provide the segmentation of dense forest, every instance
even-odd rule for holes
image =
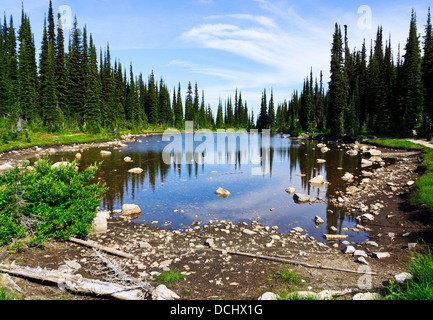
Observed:
[[[256,119],[238,90],[224,101],[220,99],[216,115],[205,101],[205,92],[189,83],[184,97],[180,83],[170,89],[163,79],[156,79],[153,72],[146,77],[141,73],[134,72],[132,63],[125,68],[117,59],[112,60],[109,45],[103,49],[97,50],[92,35],[85,27],[81,29],[76,17],[68,40],[65,37],[60,17],[55,15],[50,1],[38,58],[30,21],[23,7],[20,27],[16,30],[12,16],[0,23],[0,111],[2,126],[10,130],[20,130],[23,124],[30,129],[52,132],[67,130],[97,133],[117,134],[124,129],[138,131],[151,127],[167,128],[172,127],[182,128],[185,121],[194,121],[195,128],[256,128],[296,134],[300,132],[314,132],[340,137],[356,137],[362,133],[410,135],[414,129],[423,136],[432,132],[433,118],[433,54],[432,29],[429,10],[424,37],[418,35],[416,13],[412,11],[407,42],[402,56],[399,44],[396,58],[391,45],[391,37],[384,41],[382,28],[378,27],[376,39],[371,41],[368,53],[365,39],[361,51],[350,50],[347,26],[342,33],[341,26],[336,23],[331,52],[331,80],[324,86],[322,72],[318,78],[313,76],[312,70],[304,82],[303,89],[294,91],[291,97],[275,105],[272,89],[270,93],[264,90],[260,104],[260,112]]]

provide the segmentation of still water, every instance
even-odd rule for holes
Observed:
[[[374,169],[361,168],[361,156],[348,156],[345,148],[328,144],[329,151],[323,154],[315,141],[290,139],[278,134],[270,135],[267,143],[263,143],[261,135],[246,134],[247,140],[242,138],[232,139],[230,133],[210,133],[207,140],[197,134],[179,134],[165,139],[160,135],[138,137],[135,142],[129,142],[127,148],[96,148],[84,150],[79,164],[80,170],[103,160],[102,167],[95,180],[106,183],[109,189],[101,201],[101,209],[112,210],[121,209],[122,204],[135,204],[140,206],[142,213],[134,222],[156,225],[167,228],[179,229],[190,226],[194,222],[205,224],[214,219],[230,221],[237,223],[259,218],[260,223],[270,226],[278,226],[278,232],[287,233],[293,228],[299,226],[308,230],[308,234],[321,241],[323,234],[330,233],[329,228],[334,225],[339,231],[343,228],[354,228],[357,223],[354,216],[348,215],[345,209],[334,206],[327,201],[330,196],[334,198],[337,191],[345,191],[349,184],[341,179],[345,172],[351,172],[355,177],[361,175],[361,171]],[[321,197],[323,201],[311,204],[297,204],[291,195],[284,190],[289,187],[295,188],[297,193],[307,194],[313,197]],[[354,232],[350,230],[341,233],[350,235],[348,241],[363,242],[368,234],[364,231]],[[50,156],[51,161],[73,161],[76,153],[64,152]],[[322,175],[329,184],[318,187],[310,185],[309,180],[318,175]],[[216,190],[221,187],[231,192],[229,198],[221,198],[216,195]],[[315,229],[314,217],[319,216],[326,222]],[[140,175],[127,172],[133,168],[140,168],[144,170]],[[112,151],[110,156],[101,156],[101,150]],[[123,160],[128,156],[134,161],[129,163]],[[317,159],[324,159],[327,163],[317,163]],[[175,141],[181,143],[171,149]]]

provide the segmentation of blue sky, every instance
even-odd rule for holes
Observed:
[[[147,0],[53,0],[53,6],[56,11],[63,6],[70,8],[72,16],[77,16],[80,28],[86,25],[98,48],[104,48],[109,42],[112,56],[120,60],[125,68],[132,62],[136,74],[142,72],[145,78],[152,70],[158,79],[162,77],[170,88],[177,87],[180,82],[184,95],[189,82],[198,84],[199,91],[205,90],[205,99],[215,110],[219,98],[233,97],[236,88],[241,92],[244,99],[257,113],[263,89],[273,90],[276,103],[289,99],[294,89],[301,89],[304,78],[308,76],[311,68],[316,77],[322,69],[325,82],[329,79],[330,50],[335,23],[348,26],[350,48],[360,48],[365,37],[369,49],[370,39],[374,40],[378,25],[382,25],[385,39],[391,34],[393,50],[396,56],[399,42],[403,51],[407,38],[412,7],[416,11],[418,20],[418,32],[424,35],[429,0],[414,1],[390,0],[383,1],[357,0],[346,1],[290,0],[176,0],[151,1]],[[44,16],[48,9],[49,0],[0,0],[0,9],[14,16],[15,26],[19,26],[22,2],[31,22],[37,47],[40,47]],[[371,11],[371,22],[367,19]]]

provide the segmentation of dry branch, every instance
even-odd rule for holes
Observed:
[[[305,262],[298,261],[281,258],[262,255],[253,254],[249,253],[234,251],[225,250],[221,249],[213,248],[213,250],[221,252],[227,252],[228,254],[245,256],[278,262],[291,264],[298,265],[309,268],[325,269],[344,272],[360,274],[364,274],[377,275],[377,273],[371,272],[365,272],[357,271],[346,269],[332,267],[317,265],[312,265]]]
[[[77,244],[93,248],[95,248],[102,251],[125,258],[134,260],[136,258],[132,255],[124,252],[111,248],[97,244],[97,243],[86,241],[71,237],[69,241],[74,243]]]
[[[87,294],[91,294],[99,296],[106,296],[121,300],[144,300],[144,296],[143,291],[134,286],[135,287],[129,287],[107,282],[91,279],[84,278],[80,275],[73,275],[60,272],[56,270],[50,270],[39,268],[22,267],[14,265],[15,264],[9,265],[0,264],[0,271],[12,275],[50,283],[75,293]]]

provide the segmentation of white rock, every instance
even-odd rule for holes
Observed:
[[[266,300],[270,301],[277,300],[280,298],[277,294],[271,292],[267,292],[265,293],[258,298],[258,300],[263,300],[267,301]]]
[[[390,257],[390,254],[386,252],[375,252],[373,253],[374,257],[375,257],[379,259],[381,259],[385,258]]]
[[[366,159],[362,159],[361,162],[361,166],[364,167],[370,166],[374,163],[373,162]]]
[[[350,180],[354,178],[353,174],[346,172],[342,178],[342,179],[346,181]]]
[[[108,226],[107,219],[104,213],[102,212],[98,212],[92,223],[93,229],[95,233],[104,233],[108,231]]]
[[[285,190],[285,191],[290,194],[295,194],[296,193],[296,189],[292,187],[290,187]]]
[[[361,250],[354,250],[356,251],[352,254],[356,257],[362,256],[363,257],[368,257],[367,253],[365,251]]]
[[[347,254],[351,254],[355,252],[356,251],[355,247],[354,247],[350,245],[349,245],[344,249],[344,253]]]
[[[312,184],[324,184],[325,181],[323,176],[321,175],[319,175],[309,181]]]
[[[133,173],[138,174],[142,173],[144,170],[140,168],[135,168],[128,170],[129,173]]]
[[[101,156],[110,156],[112,153],[109,151],[102,151],[100,152]]]
[[[253,235],[257,234],[256,232],[249,229],[243,229],[243,231],[241,231],[245,234],[249,235]]]
[[[294,193],[294,198],[295,202],[304,203],[309,202],[310,198],[310,196],[308,195],[297,193],[295,195]]]
[[[403,272],[403,273],[396,274],[394,277],[395,281],[400,284],[405,282],[407,280],[413,278],[413,275],[407,272]]]
[[[358,257],[356,261],[362,264],[368,265],[368,263],[365,258],[366,257],[361,256],[359,257]]]
[[[132,158],[128,157],[125,157],[124,160],[126,162],[133,162]]]
[[[326,147],[323,147],[319,150],[323,153],[325,153],[331,150],[329,148],[325,146]]]
[[[415,184],[415,181],[411,181],[413,180],[407,182],[408,187],[409,186],[411,186]]]
[[[365,293],[360,293],[356,294],[353,298],[353,300],[375,300],[379,298],[380,296],[376,293],[367,292]]]
[[[152,293],[152,300],[177,300],[181,298],[177,295],[177,294],[170,290],[164,285],[159,285],[159,286],[155,288],[155,289]]]
[[[314,218],[315,223],[318,224],[323,224],[325,222],[321,217],[317,216]]]
[[[298,233],[302,233],[304,230],[304,229],[300,227],[299,227],[292,228],[293,231]]]
[[[7,171],[13,169],[13,166],[9,164],[5,164],[0,166],[0,171]]]
[[[326,163],[326,160],[322,159],[317,159],[317,163],[320,163],[318,164],[322,163]]]
[[[58,168],[63,166],[68,167],[66,166],[70,166],[73,164],[69,162],[57,162],[53,164],[51,168],[54,169],[54,168]]]
[[[361,216],[360,217],[361,220],[369,221],[373,221],[375,219],[373,215],[368,213],[364,214]]]
[[[122,211],[123,215],[132,215],[141,214],[142,211],[141,210],[139,206],[134,204],[124,204],[122,207]]]
[[[227,197],[231,195],[231,193],[227,190],[226,190],[221,187],[216,190],[216,194],[221,197]]]
[[[382,152],[379,150],[375,149],[371,149],[365,152],[364,153],[365,156],[369,156],[371,157],[376,156],[378,157],[382,155]]]

